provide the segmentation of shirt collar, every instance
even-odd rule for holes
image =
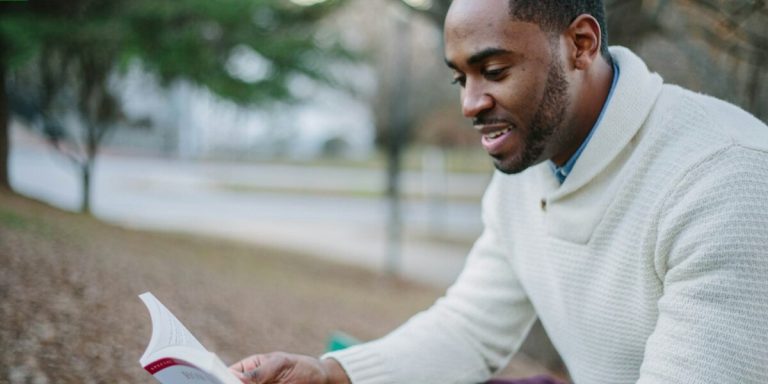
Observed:
[[[613,61],[614,73],[610,90],[605,102],[597,119],[590,131],[588,135],[577,150],[567,162],[561,167],[558,166],[550,160],[549,164],[552,171],[560,183],[562,184],[570,173],[579,157],[586,147],[601,121],[613,94],[619,77],[620,71],[615,59]]]

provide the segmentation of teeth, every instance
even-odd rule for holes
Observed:
[[[488,134],[484,136],[488,139],[495,139],[503,135],[511,130],[510,128],[506,128],[506,129]]]

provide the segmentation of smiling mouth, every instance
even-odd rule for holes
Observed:
[[[508,121],[500,120],[488,121],[476,121],[474,126],[475,128],[481,136],[481,144],[491,156],[502,153],[510,141],[510,138],[516,128],[514,124]]]
[[[503,118],[485,117],[479,117],[473,120],[473,125],[475,129],[484,139],[491,140],[498,138],[508,133],[516,127],[511,121]]]
[[[483,135],[483,137],[489,140],[492,140],[497,138],[511,131],[511,127],[509,127],[504,129],[489,133]]]
[[[474,125],[474,127],[481,135],[483,139],[488,140],[493,140],[498,138],[508,133],[514,129],[514,125],[508,122],[504,121],[491,121],[487,122],[479,122]]]

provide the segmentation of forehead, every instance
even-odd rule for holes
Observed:
[[[541,30],[537,24],[526,22],[515,21],[510,14],[507,0],[453,0],[444,25],[446,58],[449,62],[459,64],[474,54],[490,49],[499,49],[509,51],[524,56],[538,56],[548,52],[547,34]]]

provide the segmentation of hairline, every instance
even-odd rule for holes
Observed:
[[[547,35],[551,48],[553,43],[570,25],[577,17],[584,15],[588,15],[597,21],[598,26],[600,33],[600,53],[610,64],[613,60],[607,45],[607,31],[604,31],[604,25],[607,29],[607,19],[604,13],[602,23],[593,15],[585,12],[575,16],[571,19],[567,25],[560,27],[544,22],[543,18],[534,16],[529,18],[519,17],[516,13],[514,7],[515,0],[507,0],[508,14],[513,21],[520,22],[526,22],[536,24]]]

